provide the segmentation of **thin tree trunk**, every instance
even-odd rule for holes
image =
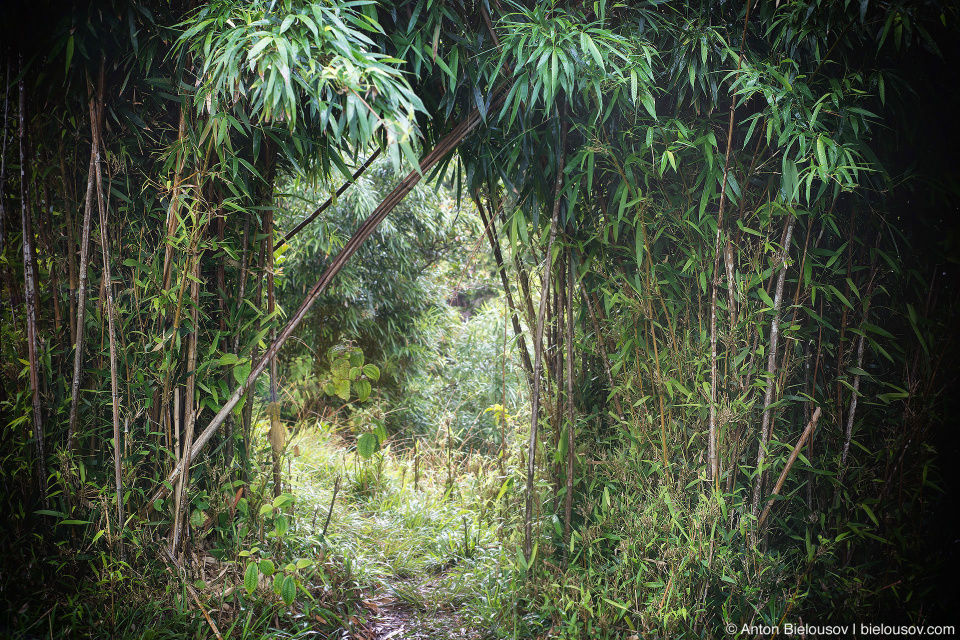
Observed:
[[[771,428],[771,404],[773,403],[778,346],[780,315],[790,246],[796,218],[791,213],[786,222],[786,228],[780,258],[780,271],[776,285],[774,301],[774,315],[771,324],[767,369],[767,386],[765,394],[761,423],[761,429],[755,485],[753,499],[752,513],[755,517],[759,508],[760,496],[763,488],[764,464]]]
[[[83,223],[81,231],[80,264],[77,292],[76,341],[74,348],[74,369],[71,387],[71,399],[66,450],[69,454],[73,453],[75,445],[78,402],[82,372],[85,329],[85,319],[89,257],[89,242],[93,204],[95,176],[95,168],[100,156],[100,129],[102,116],[103,92],[103,63],[101,63],[101,72],[98,84],[97,98],[93,95],[93,87],[88,82],[88,91],[90,95],[89,108],[91,123],[91,155],[88,173],[88,180]]]
[[[255,362],[244,383],[236,389],[207,427],[194,442],[189,460],[182,461],[166,478],[167,483],[177,480],[185,463],[189,464],[213,436],[243,395],[268,365],[269,361],[279,350],[297,328],[320,295],[368,237],[373,233],[386,217],[436,164],[453,151],[482,120],[478,111],[474,109],[464,120],[451,130],[420,163],[420,171],[411,171],[371,214],[345,245],[327,268],[265,354]],[[167,489],[162,484],[149,503],[167,496]],[[490,109],[503,103],[503,91],[499,87]]]
[[[564,149],[566,138],[566,125],[562,127],[561,144],[557,151],[557,172],[554,195],[553,212],[550,227],[547,248],[544,258],[542,283],[534,345],[535,357],[534,361],[531,418],[531,426],[528,449],[526,495],[524,523],[524,556],[527,563],[531,561],[533,543],[532,538],[533,499],[536,451],[540,406],[541,378],[543,359],[542,346],[546,308],[551,289],[552,249],[556,235],[561,202],[561,192],[563,183]]]
[[[37,317],[37,289],[35,255],[31,214],[31,204],[27,173],[27,140],[26,95],[25,82],[21,74],[19,82],[19,115],[21,223],[22,227],[27,337],[29,370],[32,399],[34,436],[36,440],[37,470],[38,482],[41,492],[43,504],[47,507],[46,464],[45,441],[39,383],[39,375]],[[23,62],[21,53],[19,63],[22,71]]]

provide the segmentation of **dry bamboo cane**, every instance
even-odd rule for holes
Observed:
[[[758,521],[758,528],[762,527],[770,511],[775,500],[774,496],[778,495],[792,466],[796,460],[803,445],[811,436],[817,425],[822,409],[818,406],[815,410],[802,435],[792,451],[784,468]]]
[[[95,160],[100,157],[99,134],[102,112],[93,93],[92,85],[88,80],[89,108],[91,123],[91,154],[88,172],[88,181],[81,235],[80,250],[80,262],[77,295],[76,335],[74,361],[74,369],[71,387],[71,401],[66,449],[69,454],[73,452],[75,443],[77,415],[80,383],[82,374],[83,354],[85,331],[85,319],[89,257],[89,241],[91,228],[95,177]],[[103,62],[101,62],[101,72],[97,94],[103,95]]]
[[[776,386],[775,377],[778,347],[780,316],[789,250],[796,219],[792,212],[787,219],[780,259],[780,271],[776,285],[774,301],[774,316],[771,323],[767,369],[767,384],[761,421],[761,429],[756,476],[753,499],[752,512],[755,517],[759,507],[760,496],[763,486],[763,478],[764,474],[763,465],[770,436],[771,418],[771,407]]]
[[[96,194],[100,224],[100,240],[103,265],[103,279],[105,283],[111,382],[111,398],[114,446],[115,487],[117,495],[117,530],[122,530],[124,522],[122,476],[119,406],[119,390],[117,376],[117,366],[115,318],[115,312],[110,264],[109,236],[107,222],[107,212],[103,197],[102,175],[99,153],[94,164],[96,180]],[[103,95],[98,96],[98,110],[102,111]],[[98,128],[97,135],[101,133]]]
[[[533,492],[540,403],[541,377],[543,361],[542,345],[546,307],[550,293],[550,286],[552,266],[552,249],[556,235],[561,201],[560,195],[563,183],[564,148],[566,136],[566,127],[564,124],[560,147],[557,151],[557,171],[554,195],[553,212],[550,227],[547,248],[544,258],[543,273],[534,346],[535,351],[531,416],[531,426],[528,451],[526,493],[524,524],[524,556],[527,563],[531,561],[533,543],[532,538]]]
[[[244,394],[267,366],[269,362],[298,327],[315,301],[363,243],[375,230],[387,216],[436,164],[456,148],[482,121],[478,110],[473,110],[467,117],[451,130],[421,162],[419,170],[411,171],[376,208],[345,245],[327,268],[275,340],[263,355],[254,364],[244,383],[237,388],[193,444],[189,459],[185,459],[172,470],[165,480],[168,484],[178,479],[185,464],[190,464],[213,436]],[[149,501],[150,505],[169,494],[166,486],[162,484]],[[499,106],[503,98],[503,91],[498,87],[497,96],[490,107]]]
[[[48,506],[46,479],[46,464],[45,441],[39,383],[38,341],[37,322],[37,287],[30,197],[27,176],[27,152],[26,93],[25,83],[22,74],[19,81],[19,137],[21,216],[22,229],[28,357],[30,384],[32,398],[34,436],[36,440],[37,471],[38,481],[44,506]],[[19,63],[22,72],[23,62],[21,53]]]

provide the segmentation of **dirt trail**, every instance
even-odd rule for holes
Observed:
[[[367,628],[361,637],[365,640],[478,640],[482,634],[467,628],[454,610],[438,610],[430,607],[431,593],[435,587],[432,580],[426,581],[407,581],[397,584],[396,588],[407,593],[416,591],[426,606],[417,606],[389,592],[394,589],[388,585],[384,592],[365,601],[373,611]]]

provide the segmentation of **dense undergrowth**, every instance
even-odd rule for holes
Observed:
[[[956,511],[960,256],[958,167],[959,7],[939,0],[858,3],[823,0],[592,3],[564,1],[78,0],[22,14],[17,3],[0,4],[2,97],[0,159],[0,593],[3,633],[31,636],[388,636],[402,624],[429,637],[551,638],[728,637],[783,623],[938,624],[955,614],[958,541],[946,519]]]
[[[123,542],[126,561],[109,560],[120,540],[100,535],[87,554],[72,558],[37,557],[38,571],[69,572],[79,577],[72,593],[61,580],[50,580],[48,590],[20,592],[17,583],[38,587],[42,582],[4,575],[5,614],[1,633],[21,637],[86,637],[151,638],[210,637],[215,626],[224,637],[250,638],[337,637],[377,637],[370,630],[384,609],[403,609],[414,620],[406,625],[437,637],[474,637],[483,628],[499,635],[510,625],[522,582],[503,543],[504,531],[516,527],[517,515],[514,492],[500,492],[504,480],[495,457],[452,451],[422,441],[416,456],[389,441],[368,460],[358,455],[353,436],[339,434],[333,425],[301,425],[288,450],[288,492],[275,499],[266,488],[272,477],[268,463],[247,489],[236,494],[228,483],[218,491],[200,493],[193,499],[195,530],[191,531],[190,552],[179,562],[167,556],[162,541]],[[258,422],[258,440],[267,447],[268,422]],[[504,472],[519,486],[520,471],[515,465]],[[256,577],[250,579],[250,566],[257,566]]]

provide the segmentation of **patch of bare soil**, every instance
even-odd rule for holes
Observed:
[[[356,636],[363,640],[480,640],[483,632],[467,628],[455,610],[437,603],[434,593],[436,587],[434,579],[421,582],[413,581],[400,582],[386,587],[384,592],[365,600],[365,604],[373,613],[366,629]]]

